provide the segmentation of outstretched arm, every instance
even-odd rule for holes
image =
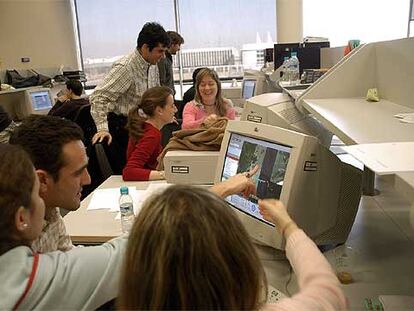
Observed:
[[[347,301],[342,291],[338,280],[331,268],[331,266],[313,242],[296,224],[290,217],[283,203],[277,200],[259,200],[259,205],[260,211],[266,220],[273,222],[277,227],[279,232],[286,238],[286,254],[293,269],[297,277],[300,290],[298,293],[289,298],[282,299],[279,303],[266,305],[263,309],[292,310],[343,310],[347,308]]]
[[[242,193],[246,197],[252,194],[256,194],[256,189],[254,184],[251,178],[259,169],[259,167],[257,164],[253,169],[248,172],[238,174],[232,177],[225,181],[219,183],[210,188],[210,192],[211,191],[215,193],[220,197],[224,198],[230,195],[238,193]]]

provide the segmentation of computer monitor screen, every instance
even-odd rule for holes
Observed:
[[[256,83],[258,81],[254,80],[245,79],[244,81],[243,79],[242,96],[244,99],[248,99],[254,96],[255,93]]]
[[[359,203],[362,175],[360,171],[341,162],[331,151],[320,144],[317,138],[281,128],[264,124],[245,121],[229,121],[223,138],[216,169],[215,182],[217,183],[237,174],[248,171],[258,164],[260,170],[251,178],[256,187],[256,195],[245,198],[238,194],[234,194],[226,198],[229,205],[235,212],[254,241],[260,244],[282,249],[285,241],[278,228],[263,219],[258,208],[258,199],[279,199],[283,202],[292,218],[302,229],[320,245],[339,243],[345,243],[353,223]]]
[[[299,66],[300,74],[302,74],[305,69],[320,69],[320,50],[321,46],[329,46],[329,42],[314,42],[310,43],[301,44],[295,43],[274,44],[274,69],[277,69],[283,64],[285,57],[291,57],[291,52],[296,52],[299,62]]]
[[[283,63],[284,62],[284,58],[287,57],[289,58],[291,56],[291,52],[297,52],[298,49],[300,45],[299,43],[283,43],[281,44],[275,44],[274,47],[274,68],[275,70],[279,68]]]
[[[223,181],[239,173],[248,171],[256,165],[259,165],[259,170],[252,178],[257,190],[256,196],[251,196],[247,199],[241,195],[237,194],[229,196],[226,199],[229,204],[241,211],[252,216],[257,219],[273,226],[274,225],[264,220],[258,209],[258,199],[263,199],[270,198],[279,199],[281,194],[286,171],[291,151],[291,147],[246,136],[235,133],[231,133],[225,156],[221,179]]]
[[[40,90],[42,91],[34,91],[30,92],[30,96],[33,110],[36,112],[39,111],[49,109],[52,107],[52,102],[49,91],[45,90]]]

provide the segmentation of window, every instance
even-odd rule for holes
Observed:
[[[80,42],[85,73],[87,77],[87,85],[96,85],[107,73],[110,69],[113,62],[122,57],[131,53],[136,46],[136,42],[139,32],[144,24],[149,21],[156,21],[163,25],[166,30],[175,29],[173,1],[159,0],[152,0],[148,2],[132,0],[76,0],[77,12],[79,27]]]
[[[185,39],[185,43],[182,48],[182,65],[185,79],[191,79],[191,74],[195,68],[205,66],[214,68],[221,78],[228,78],[242,76],[244,69],[258,69],[264,65],[264,50],[268,47],[272,47],[276,38],[276,0],[268,0],[255,1],[247,0],[225,0],[195,1],[179,0],[181,33]],[[178,79],[178,68],[175,62],[176,69],[175,74]]]
[[[193,70],[198,67],[208,66],[214,68],[222,78],[243,76],[243,69],[257,69],[261,67],[264,61],[263,50],[268,47],[273,47],[273,42],[276,38],[276,0],[253,1],[249,0],[217,0],[203,1],[179,0],[181,33],[185,41],[181,51],[184,80],[191,80]],[[136,39],[143,24],[148,21],[157,21],[167,30],[175,30],[174,0],[153,0],[149,2],[133,0],[76,0],[80,40],[84,69],[88,80],[87,85],[96,85],[106,74],[110,70],[112,63],[121,57],[130,53],[136,47]],[[174,75],[175,81],[179,79],[178,61],[174,57]]]
[[[409,1],[405,0],[350,0],[346,1],[332,0],[303,0],[304,32],[304,36],[313,36],[328,37],[332,47],[339,46],[345,46],[350,39],[360,39],[362,43],[389,40],[407,37],[407,26],[409,7]]]

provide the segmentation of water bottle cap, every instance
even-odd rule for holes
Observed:
[[[120,191],[121,195],[128,194],[129,193],[128,188],[129,187],[123,186],[121,188],[120,186]]]
[[[297,52],[291,52],[291,57],[296,56],[297,56]]]

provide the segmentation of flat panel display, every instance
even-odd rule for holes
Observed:
[[[258,199],[272,198],[279,199],[281,194],[287,167],[292,148],[288,146],[278,144],[234,133],[232,133],[230,137],[226,152],[223,169],[222,168],[221,180],[223,181],[238,173],[249,171],[257,164],[260,168],[258,172],[252,177],[257,189],[257,195],[246,198],[238,194],[229,196],[225,199],[229,204],[241,211],[261,221],[273,226],[270,222],[265,221],[259,211],[258,204]]]
[[[248,99],[254,96],[254,94],[256,86],[256,80],[249,80],[247,79],[243,81],[242,97],[245,99]]]

